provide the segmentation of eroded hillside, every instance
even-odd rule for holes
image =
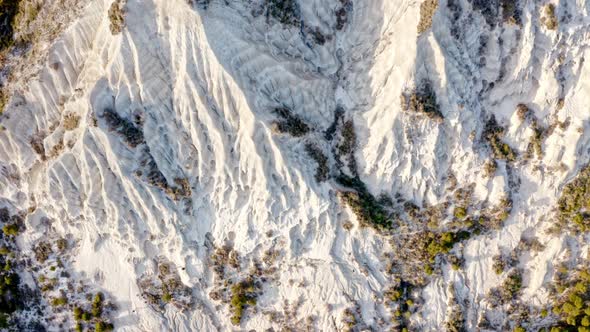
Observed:
[[[588,116],[590,69],[585,63],[588,42],[590,4],[583,1],[379,0],[126,0],[66,1],[0,0],[0,101],[0,219],[3,229],[1,241],[0,325],[16,330],[224,331],[228,330],[361,331],[511,331],[566,330],[588,331],[590,324],[589,215],[590,189]]]

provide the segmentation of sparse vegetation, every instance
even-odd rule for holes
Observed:
[[[517,298],[522,288],[522,270],[515,268],[509,272],[500,288],[495,289],[491,291],[491,296],[500,301],[498,302],[505,303],[511,301]]]
[[[538,125],[536,119],[533,123],[533,134],[530,140],[529,146],[527,150],[530,155],[533,151],[537,156],[538,159],[542,159],[543,155],[543,151],[542,147],[543,141],[545,138],[545,134],[546,130]]]
[[[496,160],[492,159],[489,159],[484,165],[484,176],[487,177],[493,177],[497,170],[497,164]]]
[[[40,242],[33,248],[36,260],[40,263],[44,263],[49,257],[53,252],[53,251],[50,244],[44,241]]]
[[[466,208],[462,207],[459,206],[454,209],[454,217],[460,220],[465,219],[466,215],[467,217],[467,212]]]
[[[336,21],[337,19],[336,28],[338,30],[342,30],[348,21],[348,13],[350,9],[352,6],[352,0],[340,0],[342,7],[336,10]]]
[[[531,117],[532,113],[530,109],[524,104],[518,104],[517,107],[517,114],[518,118],[522,121],[525,121],[526,119]]]
[[[510,24],[521,25],[522,23],[520,10],[517,6],[517,2],[513,0],[501,0],[501,4],[503,21]]]
[[[4,88],[3,90],[1,86],[0,88],[0,115],[3,113],[8,103],[9,98],[7,94],[4,92]]]
[[[143,296],[154,309],[162,310],[167,304],[171,304],[182,310],[189,309],[192,305],[193,301],[191,289],[183,284],[176,268],[174,264],[161,260],[157,267],[158,271],[157,278],[150,274],[144,275],[139,281],[139,285]]]

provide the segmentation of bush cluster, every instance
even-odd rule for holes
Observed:
[[[505,129],[498,124],[493,114],[486,123],[484,131],[484,137],[489,143],[495,158],[498,159],[510,161],[515,161],[517,155],[515,151],[507,144],[503,142],[501,138],[504,135]]]
[[[0,2],[0,52],[1,52],[12,46],[14,43],[14,33],[15,29],[14,25],[16,20],[16,17],[19,11],[19,6],[22,0],[4,0]]]
[[[231,299],[230,306],[232,313],[231,321],[233,325],[239,326],[241,322],[245,309],[250,306],[255,306],[257,302],[257,286],[253,278],[249,277],[235,284],[231,288]]]
[[[280,120],[276,121],[275,124],[277,130],[282,133],[287,133],[295,137],[300,137],[306,135],[310,130],[309,126],[289,109],[284,107],[274,108],[274,112],[279,116]]]
[[[424,114],[440,123],[444,118],[437,102],[437,98],[430,82],[428,81],[424,81],[413,91],[406,94],[402,94],[401,98],[402,104],[402,109],[417,113]]]
[[[363,182],[357,177],[353,178],[342,174],[337,179],[338,183],[352,190],[348,191],[341,191],[340,196],[347,206],[348,205],[362,225],[367,226],[373,226],[379,229],[389,229],[392,225],[392,221],[389,214],[384,207],[368,190]]]
[[[553,313],[558,317],[560,321],[552,327],[551,331],[573,331],[586,332],[590,331],[590,271],[586,268],[573,272],[573,278],[565,282],[567,285],[560,285],[558,281],[558,287],[563,287],[561,294],[563,294],[553,308]]]
[[[115,35],[121,33],[125,25],[125,15],[124,6],[121,0],[115,0],[112,4],[108,11],[108,15],[110,22],[110,29],[112,34]]]
[[[288,25],[292,25],[294,26],[300,23],[299,13],[299,9],[296,0],[268,0],[268,14],[272,17],[276,19],[283,24]]]
[[[559,214],[558,218],[559,226],[569,228],[576,232],[580,232],[584,233],[590,231],[590,215],[586,211],[590,210],[590,166],[587,167],[580,171],[576,178],[565,186],[558,202],[558,210]]]
[[[544,11],[545,17],[542,18],[541,21],[545,26],[548,30],[556,30],[558,26],[558,20],[555,11],[555,5],[551,3],[545,6]]]
[[[317,182],[323,182],[327,180],[329,176],[329,172],[328,159],[319,147],[312,143],[308,143],[305,147],[306,151],[309,155],[317,164],[317,168],[315,178]]]

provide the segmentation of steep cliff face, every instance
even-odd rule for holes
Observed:
[[[0,117],[0,220],[4,228],[0,258],[10,276],[20,275],[17,288],[9,285],[4,301],[21,296],[24,303],[3,309],[0,323],[18,329],[82,329],[134,331],[295,330],[451,330],[531,330],[569,325],[583,328],[589,298],[584,277],[589,257],[585,166],[590,157],[586,102],[590,97],[590,69],[584,62],[588,41],[590,4],[580,1],[372,0],[276,0],[232,1],[131,0],[40,3],[22,0],[19,8],[34,3],[47,15],[17,26],[7,36],[19,41],[19,31],[37,31],[57,16],[62,27],[2,50],[4,111]],[[566,311],[569,302],[577,312]]]

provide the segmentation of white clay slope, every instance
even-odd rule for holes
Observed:
[[[466,326],[473,331],[483,309],[479,301],[502,280],[492,270],[492,258],[502,247],[515,248],[523,232],[534,232],[547,248],[521,265],[526,269],[524,297],[537,304],[546,302],[546,294],[540,290],[550,272],[550,261],[563,254],[564,240],[543,235],[563,185],[589,160],[588,112],[584,111],[590,98],[590,67],[582,61],[588,51],[589,5],[581,1],[567,1],[572,18],[560,28],[565,35],[542,29],[538,21],[538,5],[531,1],[525,4],[520,38],[514,38],[516,27],[502,28],[503,46],[491,39],[485,67],[478,64],[478,37],[486,27],[482,16],[474,13],[472,22],[464,22],[462,41],[451,38],[449,8],[440,4],[431,30],[418,36],[419,1],[356,1],[347,26],[324,46],[309,48],[296,27],[270,26],[264,17],[252,18],[246,1],[212,1],[206,10],[179,0],[128,0],[126,26],[121,34],[111,35],[107,13],[111,0],[90,1],[82,16],[55,42],[43,67],[33,81],[21,82],[3,119],[0,145],[0,199],[14,210],[37,209],[26,218],[27,229],[19,243],[25,251],[44,236],[43,219],[52,219],[55,232],[78,239],[73,273],[89,278],[114,299],[118,307],[113,323],[118,331],[194,331],[279,329],[264,313],[298,303],[294,321],[303,322],[313,315],[317,331],[343,330],[342,312],[354,302],[360,306],[363,323],[377,330],[389,316],[383,307],[382,293],[390,282],[383,253],[390,250],[388,241],[369,228],[343,229],[343,223],[356,218],[337,198],[335,181],[319,183],[314,179],[316,166],[305,152],[305,142],[316,140],[327,149],[320,133],[331,125],[337,106],[344,106],[354,122],[359,144],[356,154],[360,177],[374,195],[398,193],[418,204],[437,204],[444,199],[445,182],[451,171],[461,183],[476,183],[476,199],[496,204],[509,189],[509,176],[501,161],[496,176],[488,180],[481,172],[488,155],[471,134],[484,130],[484,114],[492,114],[507,127],[506,141],[518,151],[524,151],[531,131],[522,125],[513,109],[523,101],[535,106],[535,116],[548,122],[561,93],[555,71],[560,56],[572,64],[565,74],[565,105],[557,114],[559,122],[571,117],[570,127],[556,130],[544,143],[544,158],[514,169],[521,181],[510,216],[501,230],[472,238],[464,247],[465,271],[446,270],[423,290],[424,310],[411,318],[424,331],[438,331],[445,322],[450,285],[455,285],[470,304]],[[265,285],[256,307],[238,328],[231,323],[229,308],[209,298],[214,278],[210,268],[208,238],[220,247],[228,239],[245,259],[259,257],[270,247],[282,249],[276,280]],[[163,190],[147,183],[140,173],[143,147],[131,147],[105,123],[104,109],[113,109],[124,119],[142,118],[145,143],[166,180],[189,179],[191,199],[173,200]],[[187,312],[170,305],[158,313],[142,299],[137,279],[156,268],[155,261],[162,256],[176,265],[182,282],[192,289],[196,306]],[[427,74],[431,78],[445,119],[442,124],[402,111],[399,95]],[[304,139],[274,133],[271,123],[276,116],[269,110],[283,104],[319,131]],[[308,24],[331,29],[338,0],[298,1]],[[66,132],[61,118],[68,112],[81,116],[78,128]],[[31,146],[31,138],[40,135],[48,159],[43,161]],[[489,90],[484,87],[496,79],[502,65],[506,77]],[[22,177],[20,182],[11,180],[10,171]]]

